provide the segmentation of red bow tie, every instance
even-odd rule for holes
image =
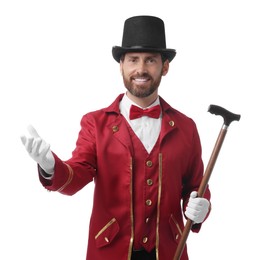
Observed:
[[[161,111],[160,105],[157,105],[147,109],[143,109],[138,107],[134,105],[132,105],[130,109],[130,117],[129,115],[130,120],[136,119],[141,117],[144,116],[148,116],[152,118],[159,118]]]

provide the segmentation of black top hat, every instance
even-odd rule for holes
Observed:
[[[122,43],[122,47],[116,46],[112,47],[112,52],[114,59],[118,62],[120,62],[120,59],[123,54],[129,52],[158,52],[164,55],[170,62],[175,56],[177,52],[173,49],[167,49],[166,46],[165,33],[164,22],[160,18],[151,16],[136,16],[127,19],[124,24],[124,27]]]

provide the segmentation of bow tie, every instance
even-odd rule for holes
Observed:
[[[147,109],[143,109],[138,107],[134,105],[132,105],[130,109],[130,117],[129,115],[130,120],[136,119],[141,117],[143,116],[147,116],[153,118],[159,118],[161,111],[160,105],[157,105]]]

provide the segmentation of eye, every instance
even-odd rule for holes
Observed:
[[[147,59],[146,63],[152,64],[156,62],[157,61],[153,58],[148,58],[150,59]]]
[[[128,62],[134,63],[138,60],[134,57],[132,57],[128,59]]]

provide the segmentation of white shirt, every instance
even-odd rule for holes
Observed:
[[[146,116],[132,120],[129,119],[129,114],[130,108],[132,104],[139,107],[141,106],[139,106],[129,99],[126,93],[120,103],[120,111],[127,121],[144,146],[146,150],[150,153],[156,142],[159,136],[161,128],[162,116],[162,112],[158,119],[153,118]],[[161,103],[159,101],[159,96],[152,105],[146,108],[148,108],[152,107]]]

